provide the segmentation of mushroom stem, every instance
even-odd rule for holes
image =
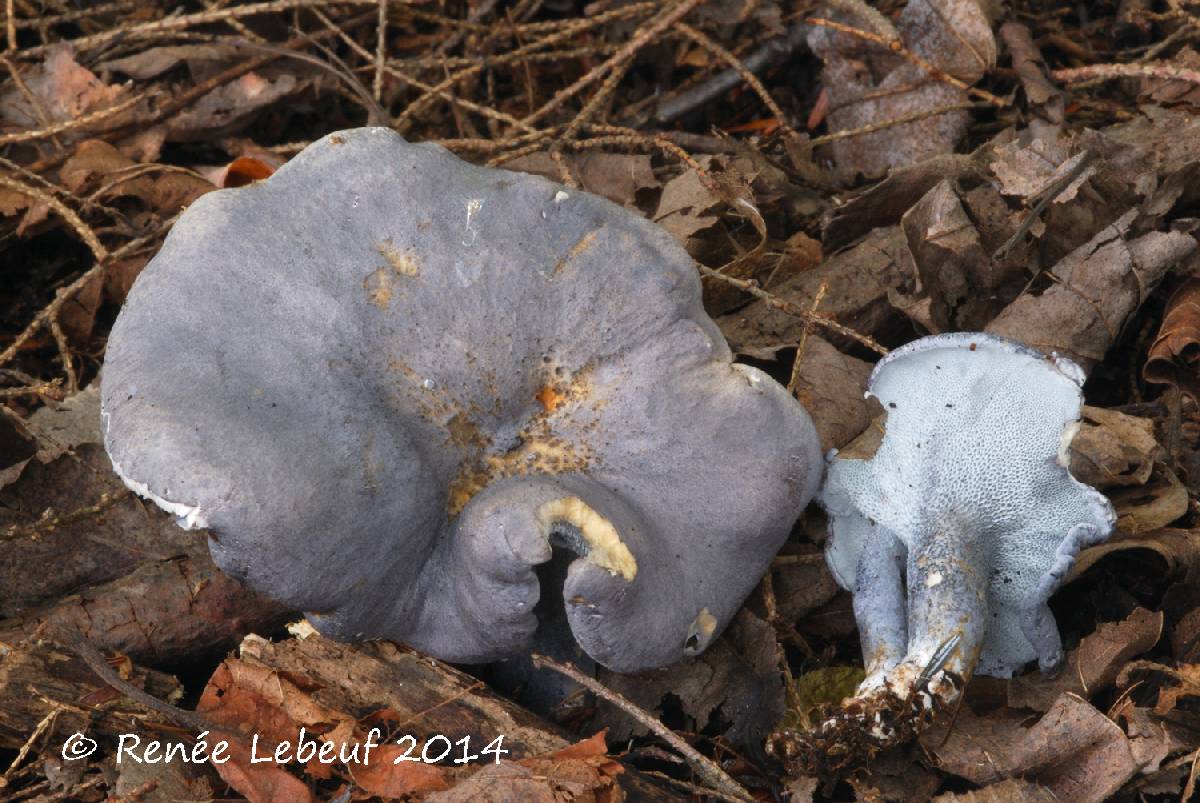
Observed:
[[[939,673],[953,672],[965,681],[973,671],[981,650],[988,622],[988,578],[982,567],[988,565],[984,537],[963,517],[942,522],[933,535],[908,553],[908,600],[909,645],[905,661],[908,670],[902,674],[904,684],[910,684],[920,677],[946,644],[957,637],[956,646],[945,659]],[[935,671],[934,680],[943,704],[952,701],[956,695],[955,684],[936,684],[939,674]],[[910,694],[913,688],[902,686],[892,689],[902,696]]]
[[[878,525],[872,525],[879,528],[880,547],[876,550],[867,550],[863,552],[856,568],[856,587],[862,590],[853,596],[853,608],[859,631],[867,676],[862,685],[865,689],[882,684],[887,673],[900,663],[907,651],[908,631],[905,613],[906,599],[903,571],[907,550],[901,541]]]

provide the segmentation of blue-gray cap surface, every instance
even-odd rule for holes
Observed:
[[[133,288],[109,340],[102,389],[106,447],[125,482],[193,526],[209,529],[212,553],[220,568],[284,603],[305,611],[321,632],[342,639],[381,637],[400,639],[443,659],[478,663],[526,650],[537,624],[533,610],[540,593],[562,593],[576,641],[597,661],[621,672],[659,666],[703,650],[727,623],[766,568],[821,479],[818,438],[804,409],[761,371],[734,364],[726,342],[702,309],[698,276],[690,258],[659,227],[607,201],[536,177],[467,164],[437,146],[409,144],[388,129],[362,128],[332,134],[311,145],[263,183],[204,195],[189,208]],[[534,567],[550,558],[552,542],[578,551],[563,589],[540,589]]]

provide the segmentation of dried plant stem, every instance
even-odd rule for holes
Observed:
[[[1078,68],[1054,70],[1050,75],[1057,80],[1072,83],[1096,79],[1105,80],[1130,77],[1139,78],[1152,78],[1184,81],[1200,85],[1200,71],[1163,64],[1096,64]]]
[[[36,522],[28,525],[10,527],[0,533],[0,542],[22,538],[31,538],[35,540],[42,535],[52,532],[60,526],[90,519],[100,515],[131,495],[131,491],[124,488],[118,490],[102,493],[96,503],[64,513],[59,513],[52,508],[47,508]]]
[[[52,138],[59,134],[81,128],[86,128],[104,120],[117,115],[131,108],[146,97],[143,93],[128,98],[112,106],[89,113],[72,119],[49,125],[39,129],[0,135],[0,147],[17,143],[35,141],[41,139]]]
[[[816,315],[805,309],[763,290],[755,281],[732,277],[706,266],[700,265],[699,269],[703,275],[732,285],[765,302],[770,306],[788,314],[807,321],[851,339],[881,355],[887,355],[889,351],[873,339],[835,321]]]
[[[742,801],[753,801],[749,792],[732,778],[715,762],[698,752],[653,716],[623,696],[607,688],[591,677],[568,665],[560,663],[540,654],[533,654],[531,658],[536,668],[548,668],[571,679],[606,701],[619,708],[661,738],[681,755],[701,779],[713,789],[735,800]]]
[[[632,59],[638,51],[701,4],[705,0],[679,0],[640,30],[622,47],[605,61],[588,72],[568,87],[558,92],[548,101],[521,121],[527,125],[535,124],[621,63]]]
[[[97,261],[102,261],[108,257],[107,249],[101,244],[94,231],[69,207],[60,200],[47,192],[6,176],[0,175],[0,185],[43,203],[52,209],[72,227],[89,248]],[[6,361],[0,356],[0,364]]]
[[[198,734],[208,731],[217,734],[223,733],[227,730],[211,722],[201,715],[169,704],[138,688],[120,677],[111,667],[97,648],[78,633],[75,642],[69,645],[84,661],[101,680],[133,701],[167,718],[171,721]]]
[[[788,392],[794,396],[800,377],[800,369],[805,354],[812,323],[812,319],[817,317],[817,311],[827,292],[828,287],[826,282],[822,282],[818,288],[809,311],[811,317],[805,321],[801,336],[793,362],[792,368],[787,388]]]
[[[531,54],[573,38],[586,31],[616,21],[634,17],[655,5],[647,3],[628,6],[565,25],[557,24],[555,32],[506,53],[487,60],[486,66],[493,69],[512,63],[520,62]],[[436,97],[435,93],[447,90],[454,85],[475,75],[484,69],[484,63],[479,62],[451,75],[411,102],[397,118],[394,125],[402,134],[413,121]],[[527,119],[521,124],[532,128]]]
[[[845,139],[866,135],[890,128],[956,111],[986,108],[990,108],[990,104],[966,102],[922,110],[895,118],[876,122],[852,129],[847,129],[812,138],[809,143],[810,148]]]
[[[433,86],[410,76],[385,61],[383,68],[387,74],[424,92],[434,93],[443,100],[484,117],[497,120],[510,126],[521,127],[520,121],[510,115],[459,97],[447,90],[439,90]],[[364,58],[371,58],[369,52],[361,45],[348,35],[320,10],[314,10],[313,14],[336,35],[348,47]]]
[[[161,19],[130,26],[115,26],[97,33],[68,41],[77,52],[108,43],[116,39],[126,40],[142,36],[182,30],[195,26],[225,22],[241,18],[304,8],[319,7],[323,8],[331,5],[376,6],[377,0],[323,0],[273,0],[268,2],[222,8],[189,14],[168,16]],[[17,56],[24,58],[42,55],[48,46],[41,45],[17,51]]]
[[[78,377],[74,367],[69,342],[58,318],[52,316],[49,320],[49,327],[59,352],[67,379],[67,391],[70,395],[78,390]]]
[[[778,123],[781,131],[787,136],[798,137],[798,133],[789,123],[786,115],[754,72],[738,57],[703,33],[680,21],[674,27],[698,45],[727,63],[737,74],[759,97]]]
[[[19,767],[28,756],[33,746],[41,736],[50,730],[58,716],[64,709],[61,705],[54,705],[51,709],[38,723],[31,734],[25,741],[13,760],[0,778],[0,789],[7,787]],[[12,13],[12,0],[9,0],[9,13]]]
[[[806,21],[810,24],[825,27],[872,42],[893,52],[914,64],[936,79],[981,99],[994,106],[1002,108],[1008,105],[1006,101],[985,90],[970,85],[929,62],[911,51],[898,39],[888,39],[878,34],[831,20],[820,18],[811,18]]]
[[[386,60],[387,28],[388,24],[387,7],[387,0],[378,0],[378,13],[374,77],[373,88],[374,97],[377,103],[381,103]]]

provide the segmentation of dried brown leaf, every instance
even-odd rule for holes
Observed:
[[[0,122],[20,130],[34,130],[48,124],[63,122],[78,118],[88,112],[111,106],[123,99],[127,93],[126,87],[105,84],[93,73],[75,61],[73,49],[68,43],[58,42],[47,47],[43,62],[24,74],[24,82],[47,119],[43,122],[38,109],[33,108],[20,90],[13,85],[0,96]],[[85,128],[59,135],[66,141],[84,136]],[[103,123],[110,126],[116,121],[110,117]]]
[[[925,70],[885,48],[866,44],[860,39],[815,25],[807,41],[824,63],[822,79],[832,106],[828,119],[831,130],[846,130],[966,101],[967,93],[947,83],[931,79]],[[911,51],[943,71],[972,84],[994,65],[997,48],[988,18],[976,0],[931,0],[921,3],[908,3],[895,23],[901,40]],[[880,175],[892,167],[913,164],[936,154],[950,153],[966,129],[967,113],[955,111],[832,143],[838,166],[870,176]],[[840,11],[831,15],[834,19],[860,29],[870,29],[870,22]]]
[[[875,229],[859,245],[824,260],[821,264],[774,287],[772,293],[785,301],[810,310],[821,285],[827,288],[817,313],[870,336],[898,319],[889,296],[897,290],[907,289],[914,271],[907,245],[899,227]],[[745,354],[763,354],[798,344],[805,330],[805,320],[779,310],[762,301],[755,301],[737,312],[721,316],[716,320],[735,351]],[[823,336],[836,343],[834,336],[824,331]]]
[[[1195,399],[1200,400],[1200,279],[1190,278],[1178,287],[1168,301],[1158,334],[1148,353],[1143,371],[1147,382],[1174,386]]]
[[[1170,269],[1196,249],[1196,239],[1179,232],[1152,232],[1135,237],[1131,230],[1138,212],[1132,210],[1061,260],[1050,272],[1054,282],[1043,291],[1031,290],[1021,295],[986,327],[986,331],[1018,340],[1047,352],[1053,351],[1069,357],[1088,369],[1101,359],[1116,340],[1126,321]]]
[[[1149,481],[1156,461],[1161,459],[1163,452],[1155,437],[1154,424],[1151,420],[1105,409],[1084,405],[1080,427],[1070,444],[1070,473],[1079,481],[1102,489],[1122,486],[1143,485]]]
[[[1027,708],[1042,711],[1048,710],[1063,693],[1070,692],[1086,698],[1112,685],[1121,669],[1129,660],[1150,650],[1161,638],[1164,620],[1162,613],[1138,608],[1122,621],[1101,624],[1094,633],[1084,638],[1078,648],[1068,654],[1063,670],[1054,678],[1046,678],[1035,673],[1017,677],[1010,682],[1008,692],[1008,705],[1014,708]]]
[[[983,785],[1010,778],[1023,777],[1046,787],[1059,799],[1089,803],[1105,801],[1139,771],[1128,740],[1117,725],[1081,698],[1064,692],[1036,723],[1027,728],[1024,716],[1003,708],[982,716],[962,708],[948,736],[944,724],[931,729],[920,738],[943,770]]]
[[[658,710],[665,695],[671,694],[679,700],[685,714],[693,720],[697,731],[709,725],[719,708],[726,738],[739,745],[758,744],[784,712],[784,685],[779,669],[779,648],[773,628],[743,608],[728,631],[702,655],[684,660],[667,668],[627,675],[601,671],[599,677],[605,685],[648,710]],[[632,735],[645,732],[644,728],[612,706],[601,704],[595,722],[598,727],[607,727],[614,740],[621,741]]]
[[[167,139],[173,141],[192,141],[230,133],[247,124],[256,112],[306,88],[309,82],[285,72],[269,79],[253,71],[210,92],[169,120],[167,124]]]
[[[1014,778],[1005,780],[979,789],[960,793],[949,792],[933,797],[931,803],[1063,803],[1054,793],[1045,787],[1027,780]]]
[[[809,412],[821,440],[823,451],[844,446],[865,430],[876,412],[878,405],[864,398],[866,381],[871,369],[870,363],[843,354],[822,338],[810,333],[798,367],[795,395]],[[761,359],[763,352],[753,354]]]
[[[563,154],[562,158],[575,179],[584,190],[597,194],[621,205],[631,207],[636,204],[638,191],[659,188],[659,183],[652,170],[650,157],[642,154],[622,154],[599,152],[586,152],[578,154]],[[504,163],[506,169],[542,175],[554,181],[562,181],[561,168],[548,153],[539,152]]]

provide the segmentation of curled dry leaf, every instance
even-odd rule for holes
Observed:
[[[766,733],[784,712],[784,684],[779,670],[780,660],[779,648],[773,628],[743,608],[729,630],[705,653],[665,668],[629,675],[601,670],[599,677],[606,686],[648,710],[658,710],[667,694],[677,699],[697,731],[719,724],[725,737],[742,747],[760,744]],[[607,704],[601,704],[595,724],[608,729],[616,742],[647,731],[623,713]]]
[[[911,255],[899,226],[873,230],[858,245],[826,259],[822,263],[775,286],[771,292],[780,299],[809,310],[821,286],[827,287],[817,313],[869,336],[886,329],[899,319],[889,297],[899,289],[908,289],[914,272]],[[736,352],[757,356],[797,345],[804,333],[806,320],[777,309],[764,301],[756,301],[735,312],[719,317],[716,321]],[[819,326],[810,326],[813,330],[837,344],[837,336],[821,330]]]
[[[1194,399],[1200,400],[1200,279],[1191,278],[1179,286],[1168,300],[1159,332],[1147,356],[1143,371],[1146,382],[1175,386]]]
[[[307,784],[285,770],[284,763],[255,761],[255,756],[272,755],[280,746],[285,755],[298,758],[301,728],[305,729],[316,750],[332,744],[330,755],[338,755],[338,770],[368,792],[389,799],[413,793],[435,791],[446,788],[442,768],[418,762],[393,762],[402,749],[393,744],[378,746],[373,756],[366,752],[368,734],[350,714],[319,702],[310,687],[265,665],[229,658],[212,675],[197,705],[197,711],[233,734],[256,734],[255,743],[243,736],[231,741],[229,761],[214,766],[224,780],[252,801],[312,800]],[[304,763],[306,773],[316,778],[329,778],[334,769],[334,763],[314,756]]]
[[[1028,27],[1018,22],[1006,22],[999,29],[1001,38],[1007,46],[1011,56],[1013,67],[1018,73],[1027,100],[1041,118],[1030,123],[1032,128],[1043,127],[1046,122],[1056,127],[1063,123],[1065,103],[1062,91],[1049,80],[1045,63]]]
[[[626,798],[623,791],[616,783],[616,779],[624,770],[621,764],[606,754],[605,733],[601,731],[590,738],[545,755],[485,766],[449,790],[431,795],[426,799],[431,803],[499,803],[516,800],[551,803],[567,800],[583,803],[618,803]]]
[[[249,123],[256,112],[290,95],[298,93],[308,86],[309,82],[289,73],[283,73],[271,78],[252,72],[215,89],[169,120],[167,126],[167,138],[171,141],[193,141],[230,133]]]
[[[139,80],[145,80],[157,77],[181,62],[191,64],[195,62],[226,62],[238,52],[237,48],[229,45],[196,43],[183,45],[154,47],[120,58],[107,60],[99,64],[98,69],[120,73]]]
[[[1094,633],[1084,638],[1078,648],[1068,653],[1063,670],[1052,677],[1030,674],[1017,677],[1010,682],[1008,690],[1008,706],[1015,708],[1024,708],[1047,711],[1063,693],[1068,692],[1087,698],[1112,685],[1121,669],[1129,660],[1150,650],[1161,638],[1164,620],[1162,613],[1138,608],[1122,621],[1101,624]]]
[[[1070,472],[1080,482],[1100,488],[1143,485],[1149,481],[1156,461],[1162,458],[1163,452],[1155,437],[1152,420],[1129,415],[1113,410],[1084,406],[1080,426],[1070,445]]]
[[[808,36],[809,45],[825,64],[821,79],[830,99],[829,127],[833,130],[852,129],[966,101],[968,95],[961,89],[931,77],[925,70],[885,48],[815,25]],[[995,64],[996,44],[987,15],[977,0],[929,0],[906,5],[896,22],[896,33],[911,51],[950,75],[971,84]],[[968,115],[962,111],[953,111],[833,143],[834,158],[841,167],[871,176],[882,174],[892,167],[913,164],[932,155],[951,152],[966,130]],[[838,4],[830,17],[855,28],[871,30],[873,21],[844,11],[851,4]]]
[[[823,338],[810,334],[805,343],[805,350],[795,368],[797,380],[794,391],[796,397],[809,411],[820,438],[823,451],[843,447],[866,429],[876,412],[877,404],[863,397],[871,367],[869,363],[841,353]],[[761,351],[753,356],[763,356]]]
[[[1114,722],[1077,695],[1064,692],[1034,726],[1028,727],[1025,714],[1002,709],[981,717],[964,705],[952,725],[939,725],[922,736],[922,742],[942,769],[977,784],[985,785],[1011,778],[1023,777],[1049,789],[1058,800],[1094,803],[1107,800],[1139,770],[1126,735]]]
[[[635,205],[639,190],[657,189],[660,185],[651,167],[651,159],[648,155],[589,152],[578,154],[563,154],[561,158],[570,174],[570,179],[577,182],[581,188],[622,205],[631,207]],[[504,163],[506,169],[540,175],[560,183],[564,182],[563,170],[547,152],[539,152]]]
[[[1181,232],[1151,232],[1137,237],[1131,229],[1139,213],[1133,210],[1062,259],[1048,272],[1053,284],[1044,290],[1024,292],[986,327],[989,333],[1018,339],[1047,353],[1052,351],[1070,358],[1087,370],[1100,361],[1119,335],[1127,320],[1168,271],[1196,249],[1196,239]]]
[[[37,102],[37,107],[32,106],[22,92],[10,83],[9,87],[0,97],[0,123],[12,129],[24,131],[38,129],[44,126],[76,119],[88,113],[112,106],[127,95],[126,87],[105,84],[93,73],[76,62],[73,49],[68,43],[58,42],[47,47],[44,61],[24,74],[24,83]],[[87,128],[80,128],[60,135],[65,142],[83,137]],[[117,120],[110,118],[96,125],[110,126]]]
[[[1108,493],[1118,515],[1117,531],[1134,535],[1154,532],[1168,526],[1186,514],[1189,508],[1188,491],[1172,470],[1164,464],[1159,464],[1157,471],[1146,485],[1117,489]]]
[[[1164,716],[1172,712],[1183,699],[1200,697],[1200,665],[1185,663],[1173,667],[1151,661],[1136,661],[1125,667],[1116,681],[1123,687],[1128,687],[1135,677],[1156,677],[1159,683],[1158,696],[1153,712],[1159,716]]]
[[[902,216],[901,225],[921,283],[920,292],[928,301],[928,324],[935,331],[982,329],[1015,295],[1026,282],[1025,254],[1013,254],[1004,259],[993,259],[994,246],[983,238],[985,233],[998,244],[999,239],[991,229],[1008,232],[1013,226],[1009,212],[991,187],[981,187],[961,198],[949,180],[938,183]]]

